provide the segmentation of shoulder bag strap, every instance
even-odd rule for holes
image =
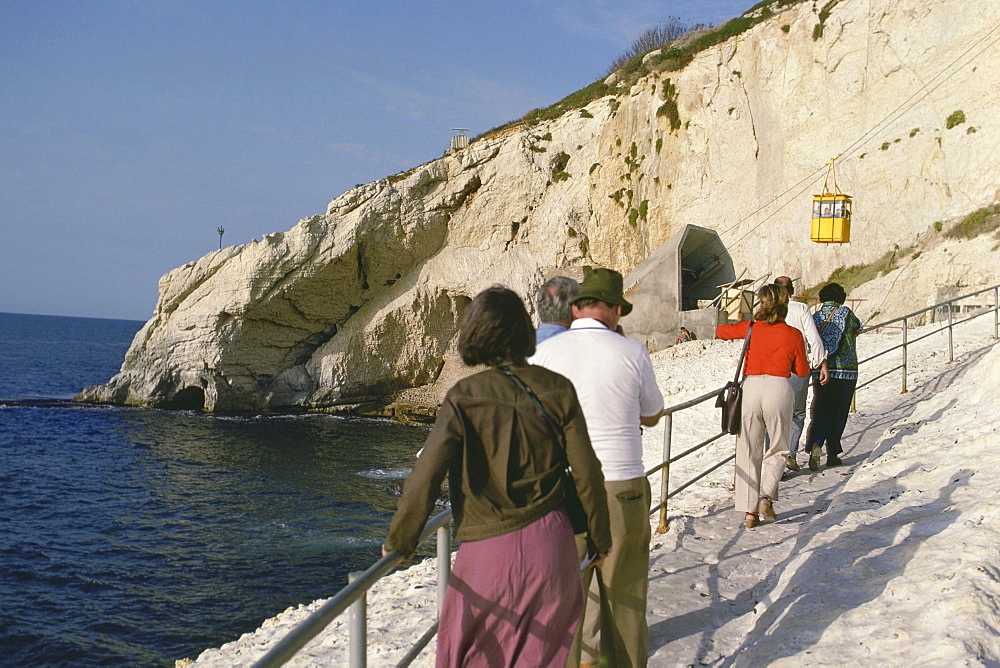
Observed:
[[[745,357],[751,337],[752,329],[754,321],[751,320],[744,340],[744,344],[741,351],[733,382],[739,384],[739,380],[744,367],[744,361]]]
[[[563,488],[563,505],[567,512],[575,534],[586,533],[587,553],[595,556],[598,552],[589,535],[588,519],[578,493],[574,479],[570,471],[570,467],[562,430],[541,403],[530,387],[508,368],[504,367],[497,367],[499,371],[513,380],[526,394],[545,419],[556,443],[562,450],[563,461],[560,465]],[[583,570],[592,556],[588,556],[581,565],[581,570]]]
[[[499,371],[510,378],[523,390],[539,412],[541,413],[557,442],[561,443],[562,439],[560,437],[561,431],[557,423],[544,407],[530,387],[507,367],[496,367]]]
[[[822,326],[817,330],[821,334],[827,326],[835,313],[839,310],[840,307],[834,307],[828,315]]]

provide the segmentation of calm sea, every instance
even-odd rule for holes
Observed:
[[[7,314],[0,313],[0,656],[2,665],[168,665],[234,639],[291,605],[333,595],[346,581],[346,572],[369,566],[376,558],[397,498],[394,492],[426,435],[426,429],[376,421],[324,416],[214,416],[199,413],[73,405],[67,401],[84,386],[104,382],[117,372],[140,322]]]

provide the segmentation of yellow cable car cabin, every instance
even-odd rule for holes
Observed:
[[[811,224],[811,241],[819,243],[849,243],[851,228],[851,210],[852,198],[848,195],[836,193],[827,193],[813,196],[813,208]]]
[[[813,207],[811,223],[811,241],[819,243],[849,243],[851,228],[851,210],[852,200],[851,196],[841,193],[837,187],[834,166],[838,155],[827,161],[828,169],[823,186],[823,194],[813,195]],[[832,179],[833,191],[828,190],[828,184]]]

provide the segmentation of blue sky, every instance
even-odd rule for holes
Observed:
[[[721,23],[746,11],[756,0],[676,0],[617,2],[598,0],[513,0],[509,2],[434,2],[265,1],[2,0],[0,14],[0,311],[146,320],[152,314],[160,275],[218,248],[217,226],[225,227],[225,246],[291,228],[299,219],[324,212],[327,202],[348,189],[441,157],[456,127],[469,128],[471,137],[550,104],[598,79],[643,30],[676,16],[686,23]]]

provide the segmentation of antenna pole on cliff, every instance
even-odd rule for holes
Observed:
[[[225,229],[224,227],[219,226],[216,230],[219,236],[219,248],[221,251],[222,247],[222,242]]]

